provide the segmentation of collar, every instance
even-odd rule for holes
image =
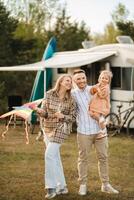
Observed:
[[[85,88],[82,89],[78,88],[77,87],[78,91],[83,92],[85,92],[88,86],[87,84],[85,87]]]
[[[55,96],[58,97],[59,97],[59,95],[58,91],[54,91]],[[68,98],[67,97],[67,93],[64,98],[63,99],[63,100],[67,100]]]

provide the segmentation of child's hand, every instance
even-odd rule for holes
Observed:
[[[98,90],[98,87],[97,86],[93,86],[92,88],[91,86],[90,92],[93,96]]]

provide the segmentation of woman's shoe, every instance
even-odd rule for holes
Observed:
[[[61,189],[62,188],[57,188],[56,193],[57,195],[64,194],[68,194],[68,189],[65,185],[65,187]]]
[[[52,188],[48,188],[47,190],[47,194],[45,196],[46,199],[51,199],[55,197],[56,195],[56,189]]]

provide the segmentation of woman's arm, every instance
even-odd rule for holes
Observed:
[[[70,111],[68,115],[65,114],[64,117],[64,121],[69,122],[74,122],[76,120],[77,110],[77,106],[75,101],[72,97],[72,100],[70,104]]]
[[[28,106],[40,116],[44,118],[47,118],[48,116],[48,112],[47,111],[48,107],[47,98],[47,94],[45,99],[43,99],[41,106],[41,108],[40,108],[36,105],[34,104],[30,106]]]

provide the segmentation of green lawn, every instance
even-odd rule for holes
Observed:
[[[44,149],[45,147],[43,141],[35,141],[37,134],[30,135],[30,144],[28,145],[25,144],[24,131],[24,127],[17,127],[16,129],[10,128],[5,140],[0,139],[0,200],[41,200],[45,199],[44,184]],[[78,154],[77,149],[76,138],[76,134],[72,134],[69,138],[64,144],[61,149],[62,153],[62,157],[66,179],[68,184],[69,194],[63,196],[59,196],[53,199],[78,200],[82,199],[87,200],[134,200],[134,139],[125,137],[115,137],[109,138],[109,163],[110,177],[112,185],[120,191],[120,195],[113,195],[101,193],[100,188],[100,181],[98,176],[96,156],[93,149],[90,156],[91,160],[89,176],[89,193],[86,197],[82,197],[77,194],[79,186],[77,180],[77,156]],[[3,127],[1,124],[0,129],[2,133]]]

